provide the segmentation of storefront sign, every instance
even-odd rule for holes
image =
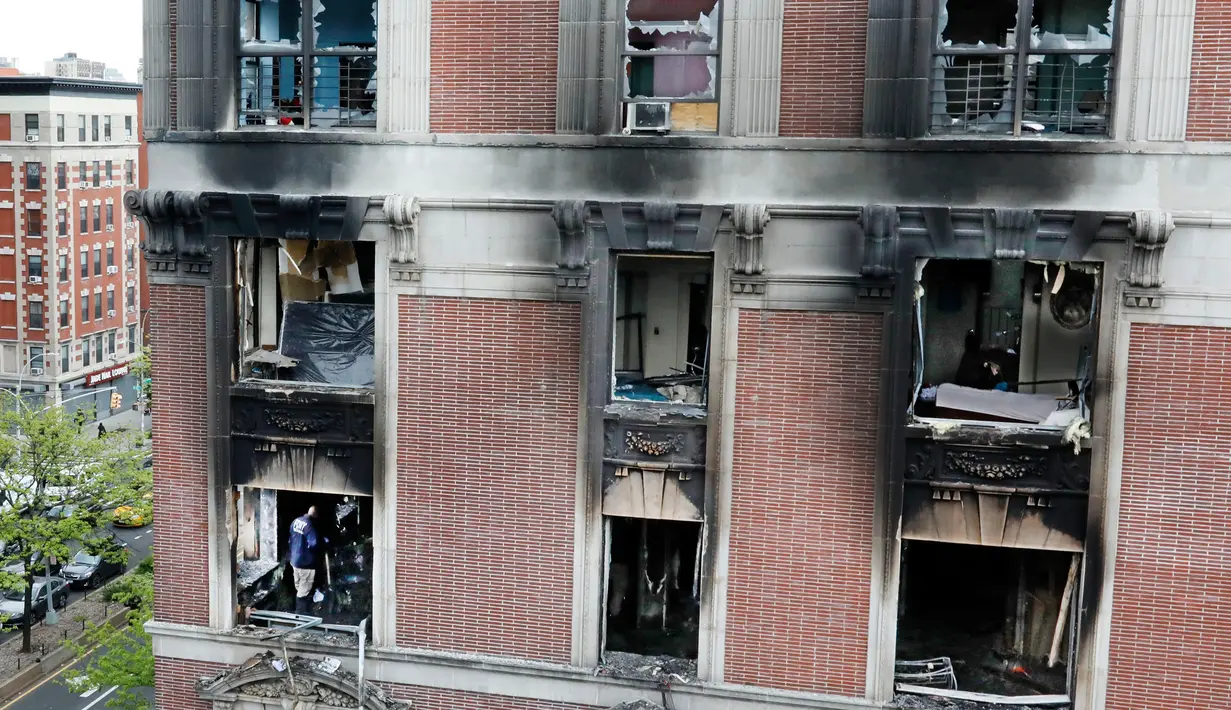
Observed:
[[[127,375],[129,371],[129,364],[124,364],[87,375],[85,385],[86,387],[90,387],[110,381]]]

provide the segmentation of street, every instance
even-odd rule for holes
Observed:
[[[107,527],[130,546],[129,563],[129,570],[133,569],[143,560],[151,554],[154,526],[133,529],[117,528],[108,523]],[[70,590],[69,597],[69,612],[61,613],[71,613],[71,604],[85,595],[86,590]],[[0,644],[21,633],[19,629],[0,632]]]
[[[83,659],[50,676],[5,705],[0,710],[85,710],[103,707],[110,696],[115,692],[115,688],[99,688],[83,691],[70,690],[62,681],[63,675],[68,668],[82,668],[87,659]],[[108,524],[118,537],[130,545],[129,570],[151,554],[154,529],[153,525],[135,529],[116,528]],[[84,596],[85,591],[71,590],[69,600],[69,614],[72,603]],[[19,630],[0,633],[0,644],[17,634],[21,634]],[[152,702],[153,688],[143,690]]]
[[[108,688],[96,688],[83,691],[75,691],[67,687],[62,679],[64,674],[69,668],[80,669],[88,661],[87,657],[45,679],[6,705],[1,710],[88,710],[104,707],[107,701],[116,690],[115,686]],[[143,693],[152,703],[153,697],[153,688],[142,688]]]

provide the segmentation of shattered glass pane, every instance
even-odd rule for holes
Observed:
[[[1023,118],[1023,132],[1093,135],[1107,135],[1110,111],[1111,71],[1111,54],[1097,55],[1030,55],[1026,96]]]
[[[319,49],[333,48],[349,50],[371,50],[375,48],[377,27],[377,0],[362,1],[342,0],[334,0],[328,3],[323,0],[312,0],[314,37],[315,47]]]
[[[931,93],[932,132],[936,134],[957,133],[982,133],[1001,134],[1013,132],[1014,112],[1014,56],[935,56]]]
[[[693,50],[718,50],[717,36],[719,8],[718,0],[629,0],[626,10],[627,30],[626,49],[650,51]]]
[[[938,26],[937,40],[939,46],[951,48],[983,48],[990,49],[1014,47],[1017,23],[1018,5],[1015,0],[948,0],[941,3],[938,15]]]
[[[303,125],[302,85],[302,61],[300,57],[281,56],[277,57],[241,57],[240,88],[240,125]]]
[[[312,127],[375,127],[376,77],[375,56],[315,56],[313,60],[312,110],[311,117]]]
[[[1031,50],[1051,51],[1066,50],[1089,50],[1093,52],[1108,52],[1112,51],[1114,4],[1108,0],[1086,0],[1062,2],[1058,0],[1036,0],[1032,13]],[[1090,64],[1095,55],[1081,55],[1080,64]]]
[[[241,3],[241,39],[245,45],[294,45],[301,41],[302,13],[301,0],[249,0]]]

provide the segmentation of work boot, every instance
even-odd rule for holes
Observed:
[[[301,615],[311,615],[312,605],[310,596],[303,597],[296,597],[295,608],[295,613]]]

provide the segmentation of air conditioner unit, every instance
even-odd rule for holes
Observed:
[[[127,308],[127,312],[130,313],[135,313],[136,311],[136,307],[134,306],[128,306]]]
[[[114,232],[114,226],[110,224],[109,223],[106,227],[106,231],[109,232]]]
[[[671,108],[670,102],[636,102],[627,104],[627,113],[624,134],[639,133],[665,133],[671,130],[670,112]]]
[[[30,276],[28,280],[29,284],[42,284],[44,279],[40,276]]]
[[[41,376],[44,372],[44,368],[30,368],[30,372],[32,376]]]
[[[110,136],[105,136],[104,139],[106,142],[110,142],[112,139],[112,137]]]
[[[37,142],[39,139],[38,135],[25,135],[25,142]]]
[[[108,310],[107,313],[107,318],[111,318],[116,316],[116,311],[114,310]]]
[[[118,266],[108,266],[107,269],[107,273],[110,274],[114,274],[118,273]]]

